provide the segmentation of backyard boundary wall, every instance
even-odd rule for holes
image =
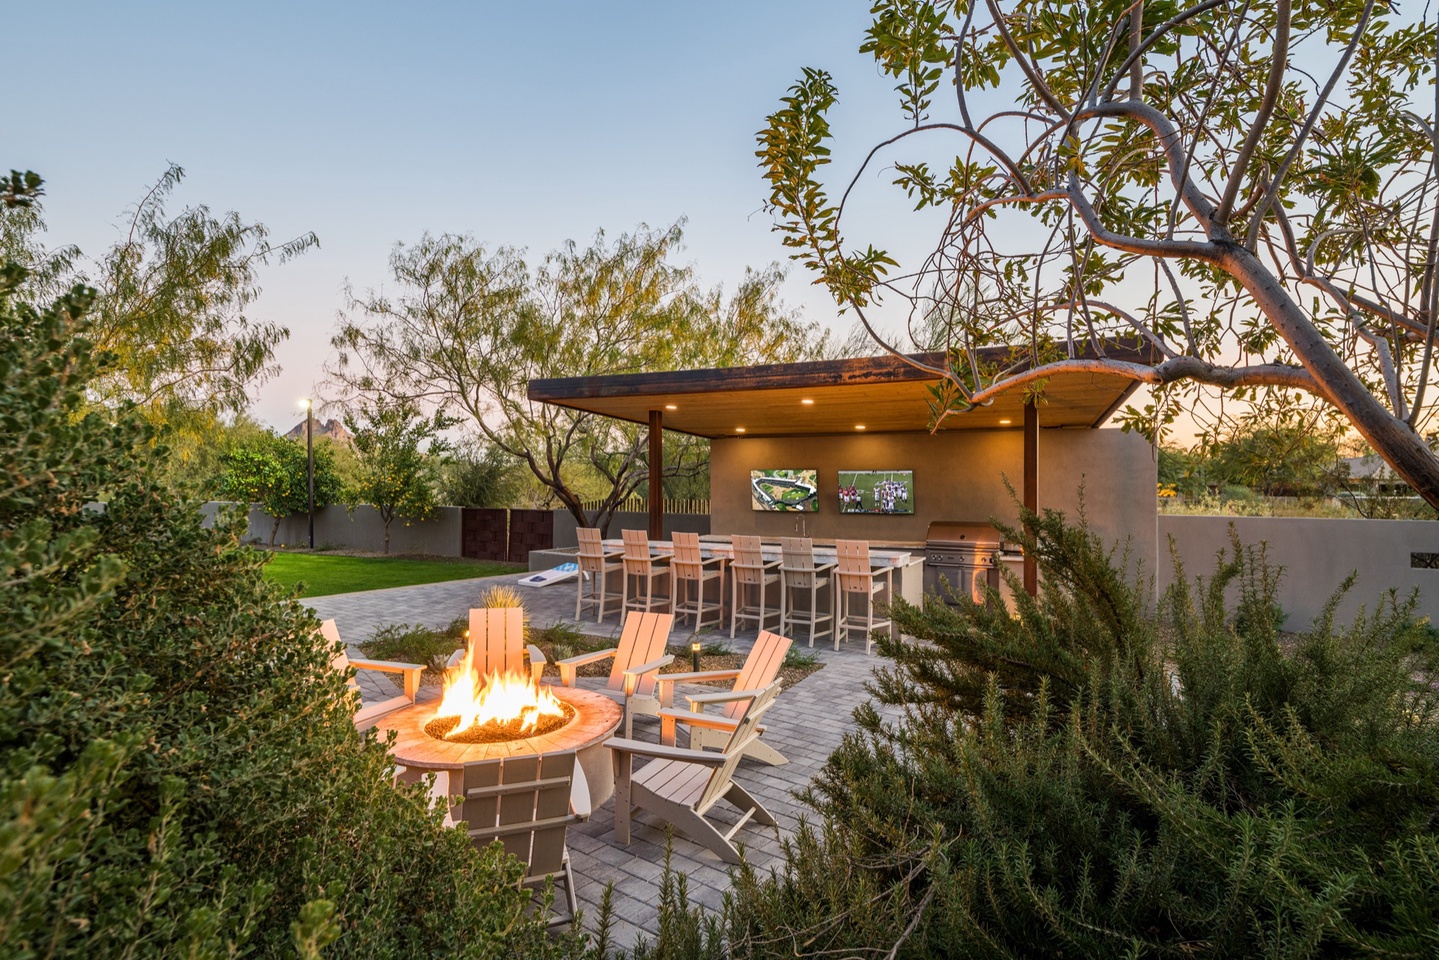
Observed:
[[[407,522],[397,517],[391,524],[391,553],[462,557],[462,508],[442,506],[430,520]],[[315,547],[378,552],[383,549],[383,524],[373,506],[358,506],[351,512],[342,506],[333,505],[315,510]],[[308,543],[308,518],[305,513],[282,519],[275,540],[276,545],[303,546]],[[577,547],[576,520],[565,510],[555,510],[554,515],[554,548]],[[667,514],[665,518],[666,535],[676,530],[710,533],[709,515]],[[247,540],[268,544],[274,520],[257,506],[251,506]],[[622,529],[648,529],[647,513],[615,513],[609,529],[611,536],[618,538]],[[205,516],[211,519],[226,502],[210,502],[201,507]]]
[[[1284,568],[1277,599],[1287,615],[1286,629],[1305,630],[1349,574],[1358,570],[1359,578],[1337,609],[1338,623],[1350,622],[1361,606],[1373,611],[1381,594],[1392,586],[1405,599],[1416,587],[1420,593],[1417,613],[1439,622],[1439,569],[1412,567],[1411,553],[1439,554],[1439,521],[1193,516],[1162,516],[1158,518],[1161,555],[1158,580],[1161,590],[1174,582],[1173,564],[1167,559],[1171,537],[1188,579],[1213,574],[1218,552],[1229,550],[1231,524],[1246,547],[1267,543],[1266,553],[1270,563]]]

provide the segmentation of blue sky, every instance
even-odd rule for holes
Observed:
[[[842,93],[834,130],[850,159],[899,121],[886,81],[857,49],[868,21],[866,2],[586,3],[249,3],[241,4],[47,2],[9,4],[0,81],[24,109],[6,111],[3,167],[36,170],[48,180],[49,243],[75,243],[95,255],[117,239],[123,213],[172,160],[188,172],[175,204],[205,203],[267,224],[277,240],[315,230],[322,248],[263,275],[264,295],[253,313],[289,325],[293,337],[278,351],[284,373],[262,388],[254,413],[279,427],[297,420],[296,402],[320,377],[346,278],[361,289],[384,283],[386,258],[396,241],[414,241],[425,230],[467,232],[488,243],[526,246],[535,257],[564,242],[688,217],[686,255],[705,285],[733,285],[747,266],[784,260],[785,254],[761,206],[766,190],[755,165],[753,136],[804,65],[834,72]],[[815,320],[834,322],[834,305],[797,269],[791,271],[785,298]]]

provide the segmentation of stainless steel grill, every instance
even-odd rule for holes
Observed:
[[[924,582],[925,595],[937,594],[953,604],[957,596],[966,596],[983,603],[985,584],[998,589],[1000,585],[998,565],[1002,545],[996,530],[990,524],[958,521],[934,521],[929,525],[926,536]]]

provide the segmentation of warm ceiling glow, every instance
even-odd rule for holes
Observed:
[[[861,431],[866,429],[866,425],[862,424],[857,424],[855,427],[856,430],[861,430]]]
[[[815,400],[806,398],[799,401],[804,405],[813,405]]]
[[[743,427],[737,427],[736,430],[737,433],[743,433],[745,432],[745,428]]]
[[[1012,423],[1012,419],[1001,419],[998,421],[1000,425],[1008,425]]]
[[[665,405],[665,409],[671,411],[678,410],[677,405],[670,404]]]

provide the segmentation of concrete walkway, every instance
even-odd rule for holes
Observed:
[[[766,739],[792,761],[776,768],[745,759],[735,778],[775,815],[785,836],[793,832],[801,815],[814,816],[792,794],[808,784],[852,725],[852,710],[867,698],[863,685],[880,659],[865,656],[863,642],[856,637],[838,652],[824,639],[812,649],[825,666],[781,695],[766,717]],[[592,931],[605,883],[614,883],[615,922],[611,932],[617,945],[628,948],[641,936],[654,939],[657,925],[658,884],[664,859],[665,829],[649,813],[638,814],[630,846],[618,846],[613,839],[614,799],[596,809],[589,820],[569,828],[569,844],[585,926]],[[323,597],[307,601],[320,617],[334,617],[343,637],[352,642],[364,641],[381,625],[403,623],[442,626],[465,614],[491,584],[515,584],[525,573]],[[676,834],[673,841],[672,866],[687,875],[690,901],[716,910],[729,883],[728,867],[705,848]],[[541,627],[574,620],[575,584],[570,582],[537,589],[520,587],[531,623]],[[762,871],[780,859],[780,846],[775,830],[751,824],[736,834],[751,861]],[[727,631],[700,635],[706,641],[723,639],[737,652],[748,652],[757,633],[752,629],[730,642]],[[635,736],[658,743],[660,726],[653,718],[636,718]],[[586,633],[617,636],[619,619],[612,613],[602,628],[591,620],[581,625]],[[361,675],[366,699],[393,692]],[[688,643],[693,631],[679,625],[670,639],[673,644]],[[604,678],[580,678],[580,686],[601,687]],[[421,691],[422,698],[439,694],[433,687]],[[808,649],[802,636],[795,641],[798,649]],[[679,692],[704,690],[698,686],[685,686]]]

